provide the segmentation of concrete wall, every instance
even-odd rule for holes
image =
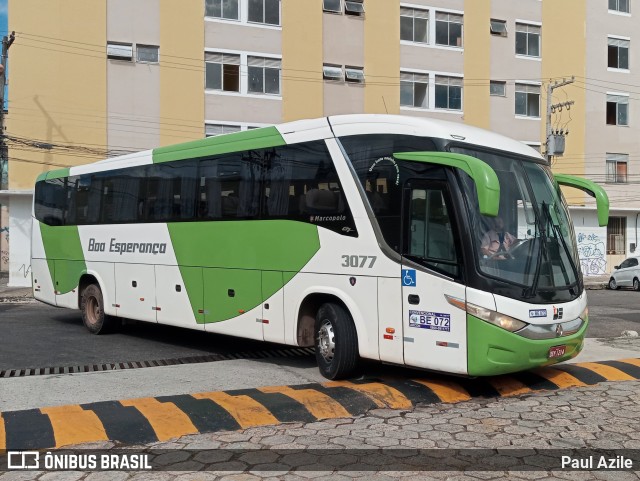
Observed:
[[[7,116],[7,129],[12,135],[53,144],[84,145],[100,148],[106,147],[107,98],[106,49],[106,0],[49,0],[45,2],[38,0],[9,0],[9,22],[12,30],[16,30],[18,39],[11,47],[11,67],[8,71],[11,88],[9,112]],[[9,146],[9,190],[32,190],[37,174],[54,168],[87,163],[103,158],[101,154],[91,155],[57,149],[21,149]]]
[[[542,52],[542,58],[525,58],[516,56],[515,48],[516,30],[516,23],[521,21],[542,23],[542,6],[540,0],[520,0],[516,2],[509,0],[492,0],[490,18],[506,22],[507,32],[507,37],[490,35],[489,48],[491,53],[490,62],[490,80],[506,81],[506,97],[490,96],[490,129],[496,132],[524,142],[539,142],[541,138],[540,128],[543,122],[539,119],[515,117],[515,85],[518,80],[523,81],[537,80],[541,78],[542,63],[546,58],[546,52]],[[541,115],[545,106],[545,97],[541,94]],[[543,42],[546,31],[545,24],[542,28]],[[485,84],[485,95],[488,95],[489,86]]]
[[[379,0],[373,3],[376,8],[368,8],[365,15],[364,37],[365,41],[364,52],[365,63],[364,67],[365,77],[371,82],[365,87],[364,113],[387,113],[392,114],[399,113],[400,95],[399,81],[400,69],[400,40],[399,0]]]
[[[161,70],[160,81],[160,145],[166,145],[198,139],[204,137],[204,86],[205,82],[204,69],[204,2],[200,0],[180,0],[179,2],[162,0],[160,14],[160,66]]]
[[[156,46],[160,46],[159,55],[162,62],[164,50],[160,45],[160,0],[140,0],[133,2],[126,0],[110,0],[107,4],[107,41],[133,44],[134,51],[133,61],[107,60],[107,78],[108,144],[110,149],[119,150],[138,150],[154,148],[160,146],[160,64],[136,63],[135,53],[138,44]]]
[[[587,1],[581,0],[565,0],[561,2],[546,1],[541,3],[544,21],[542,32],[542,79],[578,76],[578,80],[587,75],[586,68],[587,57],[592,53],[587,51],[586,36]],[[566,148],[564,157],[558,159],[553,168],[555,172],[584,176],[585,172],[584,163],[569,164],[565,159],[584,159],[587,132],[586,127],[587,116],[586,93],[583,87],[578,82],[555,91],[554,102],[570,99],[576,102],[571,109],[570,135],[566,139]],[[576,189],[562,189],[569,204],[585,205],[585,194]],[[540,123],[541,137],[545,137],[545,123]],[[571,12],[571,21],[567,21],[567,12]],[[569,121],[567,111],[562,121]]]
[[[281,7],[281,22],[283,26],[282,37],[282,89],[283,93],[282,112],[283,121],[290,121],[308,118],[322,117],[324,108],[324,104],[322,74],[321,70],[323,61],[323,21],[322,0],[307,0],[303,2],[296,0],[282,0]]]
[[[9,223],[9,216],[8,205],[0,205],[0,272],[6,272],[9,268],[9,234],[10,230]]]
[[[574,225],[578,250],[582,272],[585,277],[592,276],[603,275],[611,271],[608,261],[606,251],[606,227],[599,227],[596,212],[591,210],[577,209],[571,209],[571,215]]]
[[[640,110],[638,98],[638,88],[633,86],[640,85],[640,56],[637,3],[631,3],[631,16],[608,13],[607,3],[589,0],[587,11],[587,28],[586,43],[588,51],[586,69],[588,79],[578,79],[579,85],[585,89],[587,121],[586,126],[585,157],[567,159],[570,164],[577,167],[583,162],[585,175],[601,183],[606,181],[606,153],[614,153],[629,154],[628,173],[629,180],[634,182],[640,179],[640,165],[638,154],[638,127],[640,123]],[[627,73],[607,69],[607,35],[631,38],[629,54],[630,69]],[[629,107],[629,126],[606,125],[606,96],[607,92],[630,94]],[[613,208],[626,208],[638,205],[637,184],[605,184]],[[587,198],[587,204],[592,205],[591,199]]]
[[[30,248],[31,244],[32,210],[32,196],[21,195],[19,196],[13,196],[10,202],[11,215],[9,225],[9,230],[11,237],[11,247],[9,263],[9,286],[14,287],[27,287],[31,286],[31,266],[30,262],[31,254]]]

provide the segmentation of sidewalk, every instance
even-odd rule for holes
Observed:
[[[20,287],[16,288],[7,286],[9,278],[7,272],[0,272],[0,303],[19,302],[28,302],[33,300],[32,292],[31,288],[24,288]]]
[[[590,290],[597,289],[606,289],[610,276],[608,273],[607,275],[593,276],[583,276],[585,288]]]

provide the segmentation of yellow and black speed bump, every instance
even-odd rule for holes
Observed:
[[[606,381],[640,380],[640,359],[627,359],[619,361],[592,362],[554,366],[510,375],[479,379],[461,379],[439,376],[411,379],[372,379],[283,386],[91,403],[0,413],[0,450],[45,449],[83,443],[109,440],[127,444],[142,444],[168,440],[190,434],[243,429],[251,427],[291,422],[311,422],[322,419],[356,416],[376,408],[409,409],[419,403],[453,403],[480,397],[489,398],[520,395],[537,391],[586,386]]]

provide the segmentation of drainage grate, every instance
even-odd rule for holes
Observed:
[[[137,361],[87,365],[16,369],[0,370],[0,378],[24,377],[29,376],[67,374],[145,368],[151,367],[201,363],[243,359],[258,359],[304,357],[312,356],[315,352],[313,348],[293,348],[289,349],[278,349],[236,353],[220,354],[213,354],[180,358],[145,361]]]

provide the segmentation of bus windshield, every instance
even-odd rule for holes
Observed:
[[[463,174],[463,187],[467,202],[474,247],[480,272],[486,276],[524,287],[523,297],[534,297],[538,292],[570,289],[578,284],[579,277],[579,265],[574,233],[566,204],[548,167],[535,162],[508,157],[499,153],[452,146],[450,151],[476,157],[486,162],[495,170],[500,182],[500,209],[497,217],[486,217],[479,212],[475,185],[471,178]]]

